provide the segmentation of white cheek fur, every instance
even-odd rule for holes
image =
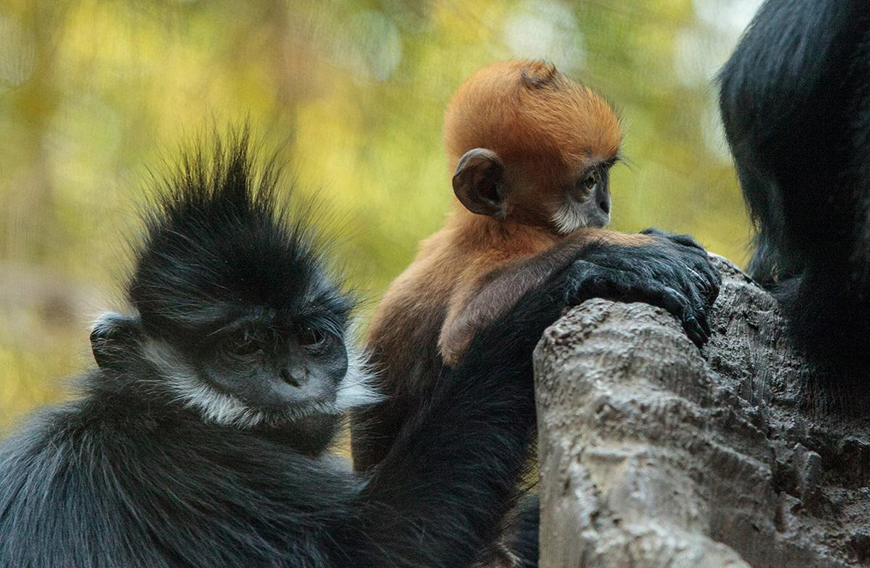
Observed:
[[[581,204],[568,199],[559,209],[553,217],[552,221],[560,234],[567,234],[587,225],[588,220]]]
[[[343,412],[352,408],[373,404],[384,400],[385,396],[377,391],[373,384],[375,376],[369,363],[367,354],[348,346],[348,369],[344,378],[338,387],[335,405],[338,410]]]

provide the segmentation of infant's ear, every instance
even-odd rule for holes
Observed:
[[[482,148],[475,148],[465,153],[459,161],[452,181],[455,194],[462,204],[470,211],[477,214],[492,216],[500,216],[503,212],[504,198],[508,192],[508,188],[504,180],[504,167],[502,161],[495,152]]]
[[[90,340],[94,359],[100,368],[109,368],[115,364],[137,343],[142,339],[143,333],[139,318],[134,316],[128,316],[116,313],[106,313],[99,316],[93,325],[90,335]]]

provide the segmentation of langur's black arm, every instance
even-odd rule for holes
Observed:
[[[583,291],[587,298],[598,297],[619,301],[644,302],[665,309],[680,321],[689,337],[700,347],[709,339],[710,329],[706,320],[706,311],[715,299],[719,284],[719,274],[710,267],[706,251],[689,236],[669,234],[655,229],[649,229],[640,235],[628,235],[598,230],[581,232],[534,257],[507,265],[490,274],[486,283],[463,311],[442,334],[441,342],[445,350],[451,350],[453,355],[464,348],[464,338],[491,321],[516,302],[523,293],[545,282],[548,276],[573,261],[584,278]],[[685,296],[684,291],[701,290],[692,280],[704,287],[702,297],[694,298]]]
[[[593,247],[585,249],[540,286],[525,294],[510,310],[475,335],[466,354],[455,370],[449,370],[437,381],[429,404],[405,424],[392,448],[358,498],[355,523],[345,523],[331,535],[342,545],[335,548],[336,553],[350,555],[335,559],[338,564],[353,561],[354,566],[391,566],[468,567],[496,537],[503,517],[514,502],[535,425],[532,353],[546,328],[559,318],[564,307],[604,294],[629,301],[676,302],[682,314],[703,314],[718,294],[719,277],[702,248],[685,236],[653,233],[654,247],[626,247],[618,257]]]
[[[357,499],[358,520],[338,530],[336,553],[351,555],[336,559],[337,565],[413,567],[470,567],[484,548],[496,540],[502,519],[513,504],[534,431],[535,418],[532,365],[532,351],[546,328],[558,318],[569,295],[565,278],[525,299],[473,340],[468,352],[456,371],[447,371],[437,382],[429,405],[405,424],[384,461],[375,468],[373,477]]]
[[[854,360],[856,354],[866,353],[870,331],[870,136],[870,13],[866,0],[770,0],[763,5],[721,73],[720,105],[725,129],[747,203],[758,228],[757,249],[750,266],[751,275],[764,284],[773,286],[785,304],[798,344],[827,359]]]

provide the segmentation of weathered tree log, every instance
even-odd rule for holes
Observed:
[[[730,566],[779,567],[848,566],[870,562],[870,421],[859,416],[850,418],[806,404],[807,380],[817,371],[788,346],[784,333],[784,322],[775,300],[730,263],[717,257],[724,284],[712,314],[713,338],[701,351],[688,340],[673,317],[653,306],[592,300],[571,311],[547,331],[535,354],[542,508],[541,531],[542,568],[607,567],[707,567]]]

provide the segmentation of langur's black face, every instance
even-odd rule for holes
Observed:
[[[288,300],[286,307],[279,309],[262,306],[235,307],[223,316],[181,329],[167,326],[158,334],[149,333],[147,325],[139,326],[141,353],[160,376],[172,399],[198,411],[206,421],[244,428],[271,428],[300,423],[317,416],[334,419],[352,407],[377,401],[379,397],[370,386],[371,378],[362,355],[355,350],[347,335],[347,316],[340,291],[325,285],[310,287],[317,292]],[[110,338],[103,340],[93,349],[98,360],[113,361]],[[108,318],[97,325],[101,337],[110,336],[126,342],[125,335],[107,331],[118,319]]]
[[[284,324],[262,321],[244,324],[209,336],[193,350],[194,366],[207,384],[218,391],[234,396],[249,407],[274,412],[286,412],[291,415],[304,415],[334,408],[342,381],[348,372],[348,356],[343,337],[326,325],[305,322]]]
[[[125,373],[134,360],[129,354],[138,353],[161,380],[172,402],[195,410],[207,421],[235,427],[266,429],[312,425],[316,431],[336,422],[336,417],[354,407],[379,401],[381,397],[371,386],[372,375],[367,368],[364,356],[347,343],[347,313],[330,311],[322,302],[314,302],[294,316],[282,315],[263,307],[248,309],[249,316],[224,317],[212,322],[204,321],[182,333],[150,335],[138,317],[109,313],[96,320],[91,336],[94,357],[101,368]],[[333,297],[340,298],[339,292],[332,290]]]

